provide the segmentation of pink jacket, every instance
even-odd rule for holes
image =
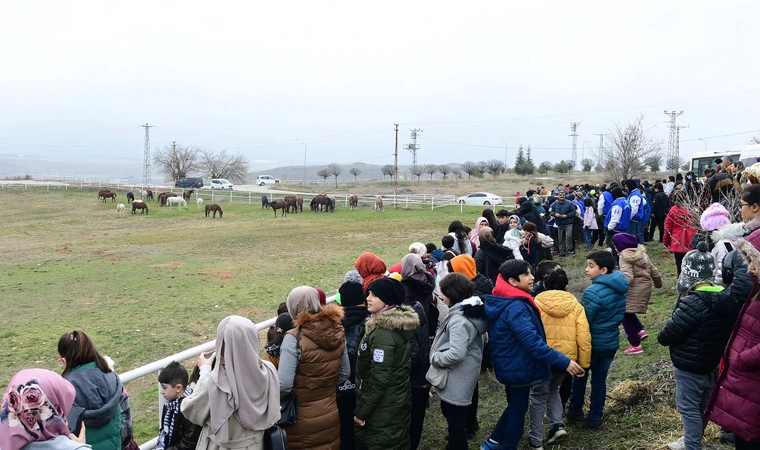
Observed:
[[[595,213],[592,207],[586,207],[584,213],[583,224],[584,228],[587,228],[591,230],[597,230],[598,226]]]

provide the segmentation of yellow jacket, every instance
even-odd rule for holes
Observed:
[[[540,294],[535,298],[535,302],[541,311],[541,317],[545,330],[548,345],[552,348],[561,352],[585,368],[590,367],[591,353],[591,335],[585,311],[574,295],[566,291],[548,290]]]

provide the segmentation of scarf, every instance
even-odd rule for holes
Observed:
[[[289,315],[295,320],[303,313],[317,313],[321,311],[320,296],[318,290],[312,287],[306,286],[300,286],[291,290],[286,301],[286,305]]]
[[[174,423],[176,415],[180,408],[180,399],[186,397],[192,393],[192,388],[186,388],[180,397],[164,404],[165,411],[161,429],[158,437],[156,449],[161,450],[169,448],[174,431]]]
[[[476,266],[475,260],[471,256],[467,255],[460,255],[453,258],[450,262],[451,266],[454,272],[458,273],[463,274],[470,280],[474,279],[477,275]]]
[[[511,298],[525,298],[540,316],[541,311],[530,294],[515,287],[510,284],[499,274],[497,277],[496,283],[492,292],[492,295],[500,297]]]
[[[425,266],[420,257],[416,254],[410,254],[405,255],[401,262],[402,267],[401,274],[403,278],[411,278],[421,282],[427,282],[427,277],[425,271]]]
[[[476,247],[480,247],[480,240],[479,231],[484,227],[488,227],[490,228],[488,220],[484,217],[479,217],[476,221],[475,228],[470,239],[471,244],[472,244]]]
[[[369,252],[365,252],[356,259],[355,266],[356,269],[362,278],[362,285],[365,292],[367,292],[371,283],[376,279],[384,277],[387,270],[385,263],[378,257],[374,254]]]

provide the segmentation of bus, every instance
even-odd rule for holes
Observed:
[[[694,171],[698,178],[704,176],[704,170],[709,167],[715,168],[715,159],[721,158],[727,155],[732,157],[735,162],[740,160],[743,147],[734,147],[728,151],[717,151],[697,152],[693,154],[691,159],[690,170]]]

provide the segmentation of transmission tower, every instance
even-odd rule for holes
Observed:
[[[416,142],[418,133],[420,133],[424,130],[420,129],[412,129],[410,136],[413,142],[404,146],[404,148],[412,153],[413,159],[412,167],[415,168],[417,167],[417,151],[419,150],[419,146]]]
[[[143,178],[143,185],[146,189],[151,185],[152,181],[151,166],[151,161],[150,140],[149,131],[152,126],[147,123],[144,125],[140,125],[145,129],[144,150],[144,155]]]
[[[569,136],[573,138],[572,143],[572,161],[577,165],[577,128],[580,123],[578,122],[571,122],[571,133]]]
[[[677,111],[664,111],[664,113],[670,117],[670,121],[668,122],[670,130],[666,163],[666,167],[671,161],[675,161],[674,165],[676,165],[675,172],[678,172],[678,166],[680,162],[679,145],[679,128],[677,125],[677,117],[683,114],[683,111],[675,112]]]
[[[599,136],[600,138],[599,151],[599,158],[602,165],[603,166],[605,166],[607,161],[607,155],[605,150],[604,149],[604,137],[607,133],[594,133],[594,134]]]

